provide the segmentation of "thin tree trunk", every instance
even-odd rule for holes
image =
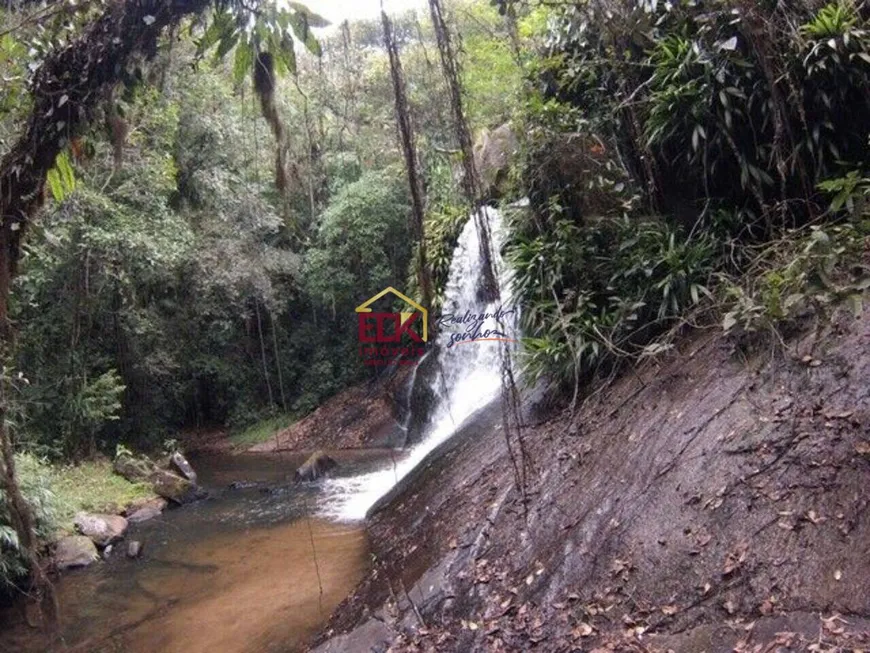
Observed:
[[[395,111],[405,162],[410,190],[412,209],[412,224],[414,236],[418,243],[417,276],[424,306],[432,307],[433,289],[425,244],[424,213],[424,194],[415,144],[415,137],[411,121],[402,66],[393,32],[392,24],[386,13],[381,12],[385,46],[389,57],[395,104]]]
[[[264,377],[267,388],[270,408],[274,403],[273,392],[269,376],[265,345],[262,330],[261,315],[259,307],[259,301],[255,299],[255,310],[260,348],[261,352],[262,366]]]
[[[461,74],[452,42],[449,28],[446,22],[440,0],[429,0],[430,12],[438,46],[443,73],[448,87],[456,134],[462,154],[462,162],[464,171],[463,184],[464,191],[471,206],[480,242],[480,252],[483,263],[484,282],[483,293],[487,301],[499,297],[499,290],[492,261],[491,240],[488,223],[480,208],[480,185],[473,154],[473,142],[464,111],[461,83]]]
[[[278,345],[276,325],[272,311],[270,309],[269,313],[270,323],[272,334],[273,351],[278,377],[282,408],[286,414],[288,411],[288,407],[285,392]]]

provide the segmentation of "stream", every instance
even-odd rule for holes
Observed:
[[[443,313],[454,318],[443,323],[437,341],[417,367],[412,383],[427,399],[417,411],[416,438],[404,452],[371,449],[327,452],[340,463],[338,475],[322,482],[294,484],[292,476],[306,454],[252,454],[211,456],[190,460],[211,497],[130,527],[126,539],[143,542],[143,557],[132,561],[124,555],[125,541],[103,563],[62,574],[57,585],[62,643],[52,649],[39,630],[27,627],[22,616],[0,615],[1,649],[24,652],[54,650],[166,653],[291,651],[302,646],[367,572],[371,559],[363,520],[373,505],[481,409],[500,395],[502,367],[503,342],[516,336],[518,315],[512,310],[499,319],[489,318],[476,324],[468,315],[493,315],[510,306],[509,279],[498,253],[502,242],[501,216],[495,209],[484,208],[484,215],[491,231],[492,257],[502,294],[498,299],[481,300],[482,261],[480,240],[473,220],[469,220],[457,241],[446,289]],[[487,329],[497,329],[499,338],[487,338]],[[247,486],[233,490],[231,484],[241,481]],[[454,342],[459,335],[475,342]]]
[[[311,516],[321,491],[316,484],[293,484],[292,475],[305,456],[259,454],[211,456],[192,460],[211,498],[177,509],[165,511],[162,516],[130,527],[126,539],[143,542],[143,557],[130,561],[124,554],[125,541],[103,563],[62,574],[57,582],[63,642],[53,650],[140,652],[288,651],[297,648],[326,620],[333,609],[351,591],[369,567],[368,544],[363,524],[339,524]],[[2,651],[38,652],[49,650],[44,634],[25,625],[19,614],[9,614],[0,626]],[[383,464],[392,454],[381,449],[331,452],[345,474],[361,474]],[[256,482],[255,487],[229,489],[234,481]]]

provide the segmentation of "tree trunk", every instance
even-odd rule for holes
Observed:
[[[262,365],[263,372],[268,394],[270,410],[274,403],[273,393],[268,369],[266,351],[262,330],[262,326],[261,315],[259,307],[259,301],[255,298],[255,310]]]
[[[433,286],[426,253],[424,221],[425,210],[424,205],[424,195],[413,130],[406,94],[406,87],[401,62],[390,19],[384,11],[381,12],[385,46],[389,57],[395,104],[395,110],[410,189],[412,209],[412,224],[414,236],[418,243],[417,276],[424,306],[431,309],[433,296]]]

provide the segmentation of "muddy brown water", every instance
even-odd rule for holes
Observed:
[[[62,642],[51,644],[42,633],[25,625],[19,611],[0,615],[0,651],[39,651],[208,652],[290,651],[300,648],[358,582],[370,564],[368,541],[362,525],[344,525],[313,518],[321,488],[316,484],[292,484],[292,472],[305,458],[298,455],[212,456],[193,461],[203,485],[212,492],[209,499],[164,513],[161,517],[131,527],[126,538],[143,542],[144,556],[135,562],[124,557],[126,542],[121,542],[105,562],[63,574],[56,583],[60,602]],[[343,474],[363,473],[382,463],[390,454],[380,451],[336,452]],[[229,489],[234,481],[253,483],[252,487]]]

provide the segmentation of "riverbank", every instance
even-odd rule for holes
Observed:
[[[784,346],[762,347],[750,353],[717,330],[685,337],[673,353],[597,390],[573,416],[565,411],[523,433],[532,471],[525,496],[520,495],[497,411],[483,414],[411,474],[367,523],[377,563],[316,640],[318,653],[392,647],[391,651],[696,651],[805,650],[814,643],[820,651],[863,649],[870,643],[870,513],[867,509],[870,480],[870,317],[840,310],[829,325],[803,334]]]
[[[336,524],[317,517],[319,490],[317,483],[293,483],[293,472],[305,459],[303,454],[213,454],[192,459],[201,486],[209,498],[165,511],[154,518],[129,524],[125,540],[141,543],[140,555],[132,559],[118,543],[90,566],[61,573],[54,580],[60,606],[59,639],[26,623],[36,624],[35,614],[20,600],[18,609],[0,610],[3,650],[33,652],[77,650],[82,652],[116,650],[131,652],[281,651],[296,650],[323,624],[336,605],[353,589],[370,564],[367,535],[363,524]],[[336,473],[362,474],[384,463],[384,451],[331,452],[341,464]]]
[[[51,466],[48,473],[49,481],[48,486],[56,498],[58,536],[75,533],[73,522],[75,515],[81,512],[91,513],[122,514],[131,506],[159,497],[147,483],[133,483],[115,473],[110,460],[102,458],[77,465]]]

